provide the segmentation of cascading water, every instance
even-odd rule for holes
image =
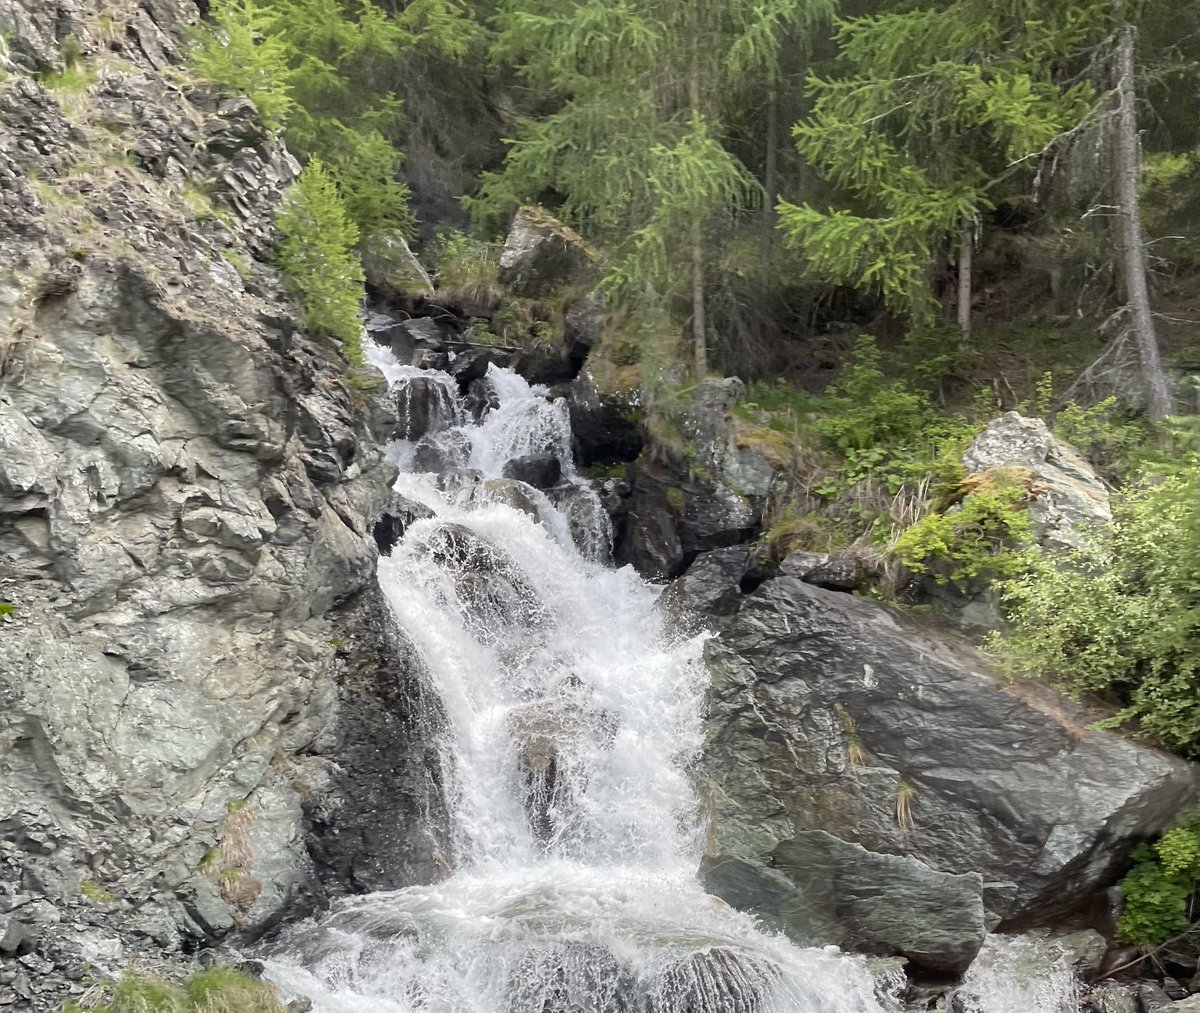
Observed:
[[[447,385],[440,418],[424,425],[427,433],[393,448],[403,471],[395,489],[434,514],[411,524],[378,573],[397,618],[421,654],[447,714],[441,747],[452,815],[450,873],[441,883],[345,900],[320,922],[294,933],[288,953],[269,962],[268,973],[285,994],[307,994],[319,1013],[795,1013],[884,1013],[901,981],[876,981],[863,961],[831,950],[799,949],[701,890],[696,877],[701,841],[698,798],[687,773],[701,746],[702,638],[672,639],[654,607],[657,592],[631,572],[602,565],[610,531],[596,495],[574,475],[567,413],[510,372],[490,367],[488,404],[478,425],[471,421],[447,376],[396,365],[387,353],[376,353],[391,384]],[[554,454],[565,478],[552,496],[502,478],[506,461],[527,454]],[[436,460],[441,474],[421,469]]]

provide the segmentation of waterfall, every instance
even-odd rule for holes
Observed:
[[[699,799],[688,772],[702,745],[703,637],[671,637],[654,605],[659,590],[606,563],[611,533],[598,499],[574,469],[567,411],[516,375],[494,367],[472,387],[473,405],[459,396],[452,377],[397,365],[387,352],[372,352],[409,415],[392,455],[402,469],[396,493],[426,508],[379,567],[379,581],[400,623],[423,658],[447,716],[439,746],[453,821],[443,882],[343,900],[320,920],[298,928],[266,969],[285,996],[304,994],[319,1013],[877,1013],[895,1009],[902,976],[875,978],[864,960],[834,950],[800,949],[700,889],[696,875],[702,844]],[[531,454],[557,457],[563,478],[548,493],[503,476],[508,461]],[[412,383],[428,387],[419,404]]]

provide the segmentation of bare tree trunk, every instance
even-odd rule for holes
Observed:
[[[704,277],[703,254],[700,228],[698,223],[694,229],[692,247],[692,301],[693,305],[692,324],[693,335],[694,369],[696,377],[702,379],[708,373],[706,314],[704,294]]]
[[[1130,23],[1120,29],[1117,62],[1118,127],[1116,156],[1117,194],[1120,210],[1123,280],[1148,401],[1148,413],[1151,421],[1160,422],[1172,411],[1171,399],[1161,361],[1150,303],[1144,245],[1137,188],[1140,166],[1140,157],[1137,127],[1134,57],[1136,30]]]
[[[775,207],[777,196],[777,163],[778,101],[776,87],[772,85],[768,96],[764,177],[764,207],[763,211],[764,255],[768,255],[772,244],[776,216]]]
[[[971,319],[973,235],[969,221],[962,228],[958,250],[957,293],[957,322],[960,333],[965,338],[970,335]]]
[[[694,368],[696,378],[701,379],[707,375],[707,336],[704,292],[705,282],[702,237],[702,223],[697,219],[693,224],[691,249],[692,271],[692,317]],[[701,95],[699,69],[699,32],[693,33],[691,65],[689,76],[689,99],[693,117],[701,115]]]

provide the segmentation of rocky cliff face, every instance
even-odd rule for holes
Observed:
[[[79,979],[83,960],[100,969],[262,932],[290,907],[322,895],[305,834],[355,821],[338,799],[348,773],[329,758],[345,740],[342,703],[403,695],[403,685],[374,681],[357,696],[340,683],[357,631],[380,621],[357,597],[372,582],[376,552],[369,530],[387,495],[391,471],[378,448],[389,421],[344,376],[335,347],[304,335],[268,261],[273,213],[298,166],[245,100],[219,98],[180,70],[183,33],[198,11],[186,0],[118,0],[102,5],[77,0],[0,2],[0,29],[8,41],[0,90],[0,597],[11,609],[0,626],[0,1006],[50,1008],[65,994],[60,971]],[[353,859],[316,847],[326,882]]]

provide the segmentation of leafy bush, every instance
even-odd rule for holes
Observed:
[[[1032,539],[1027,507],[1028,491],[1017,469],[996,468],[986,473],[988,480],[969,491],[960,504],[949,510],[927,514],[902,532],[892,545],[892,554],[912,573],[931,572],[939,582],[960,582],[1014,575],[1023,571],[1028,564],[1028,553],[1021,548]]]
[[[177,985],[160,978],[143,975],[135,971],[126,972],[121,981],[112,987],[106,1001],[90,1008],[92,1013],[285,1013],[285,1008],[273,986],[228,969],[214,968],[196,974]],[[84,1013],[79,1006],[69,1002],[64,1008],[64,1013]]]
[[[335,182],[319,160],[313,159],[304,169],[288,196],[276,223],[284,236],[278,256],[280,266],[293,292],[304,301],[307,328],[325,333],[343,342],[347,359],[356,364],[362,363],[360,304],[362,297],[363,271],[354,249],[358,238],[358,228],[348,217]]]
[[[1200,820],[1192,819],[1180,823],[1165,832],[1153,846],[1143,845],[1134,852],[1134,866],[1120,884],[1125,897],[1125,907],[1117,925],[1118,937],[1127,943],[1154,946],[1182,932],[1194,919],[1193,899],[1200,882]]]
[[[1114,523],[1095,533],[1084,549],[1055,558],[1043,557],[1033,562],[1029,573],[1001,583],[1002,596],[1011,616],[1011,630],[993,637],[991,645],[1014,672],[1044,674],[1070,694],[1104,693],[1118,702],[1122,710],[1100,724],[1108,728],[1136,722],[1145,733],[1186,756],[1200,756],[1200,659],[1195,645],[1200,641],[1200,485],[1195,452],[1178,461],[1168,473],[1144,472],[1114,509]]]

